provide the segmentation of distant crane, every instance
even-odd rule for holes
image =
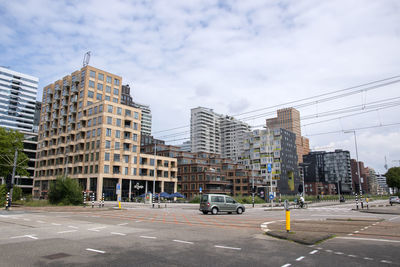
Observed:
[[[83,67],[85,67],[89,64],[91,53],[90,51],[89,51],[85,53],[83,61]]]

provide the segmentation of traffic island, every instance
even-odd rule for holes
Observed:
[[[334,235],[329,233],[319,232],[292,231],[290,232],[280,230],[272,230],[265,233],[268,235],[276,238],[283,239],[293,241],[301,244],[308,245],[313,245],[328,239],[334,237]]]

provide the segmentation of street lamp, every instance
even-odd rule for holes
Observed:
[[[153,185],[153,194],[152,199],[153,197],[152,201],[153,199],[152,203],[153,201],[152,205],[154,209],[155,190],[155,186],[156,174],[156,143],[155,139],[153,139],[154,143],[154,170]]]
[[[356,154],[357,165],[358,173],[359,182],[360,192],[360,201],[361,203],[362,189],[362,183],[360,175],[360,171],[358,155],[358,149],[356,135],[356,131],[354,130],[350,130],[348,131],[344,131],[344,133],[353,133],[354,135],[355,144]],[[357,204],[357,210],[358,208],[358,202]]]

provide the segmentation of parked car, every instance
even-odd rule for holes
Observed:
[[[203,212],[203,214],[207,214],[210,212],[214,215],[218,214],[218,212],[226,212],[230,213],[235,212],[238,214],[242,214],[245,210],[245,206],[239,203],[231,197],[229,196],[218,194],[203,194],[201,198],[199,210]]]
[[[394,204],[400,204],[400,198],[397,196],[392,196],[391,198],[390,196],[389,202],[391,206]]]

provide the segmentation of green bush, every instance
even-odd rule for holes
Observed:
[[[5,206],[7,191],[6,185],[5,184],[1,184],[3,185],[0,185],[0,206],[3,207]]]
[[[239,203],[244,204],[252,204],[252,196],[246,196],[238,195],[240,196],[236,196],[233,198],[239,202]],[[254,204],[260,204],[265,203],[265,200],[257,196],[255,196]]]
[[[190,203],[195,203],[193,204],[197,203],[200,203],[200,196],[198,195],[194,196],[189,202]]]
[[[51,183],[48,195],[48,199],[50,204],[73,205],[77,205],[82,204],[83,199],[82,196],[82,189],[79,184],[77,180],[66,177],[58,177],[55,182]]]

